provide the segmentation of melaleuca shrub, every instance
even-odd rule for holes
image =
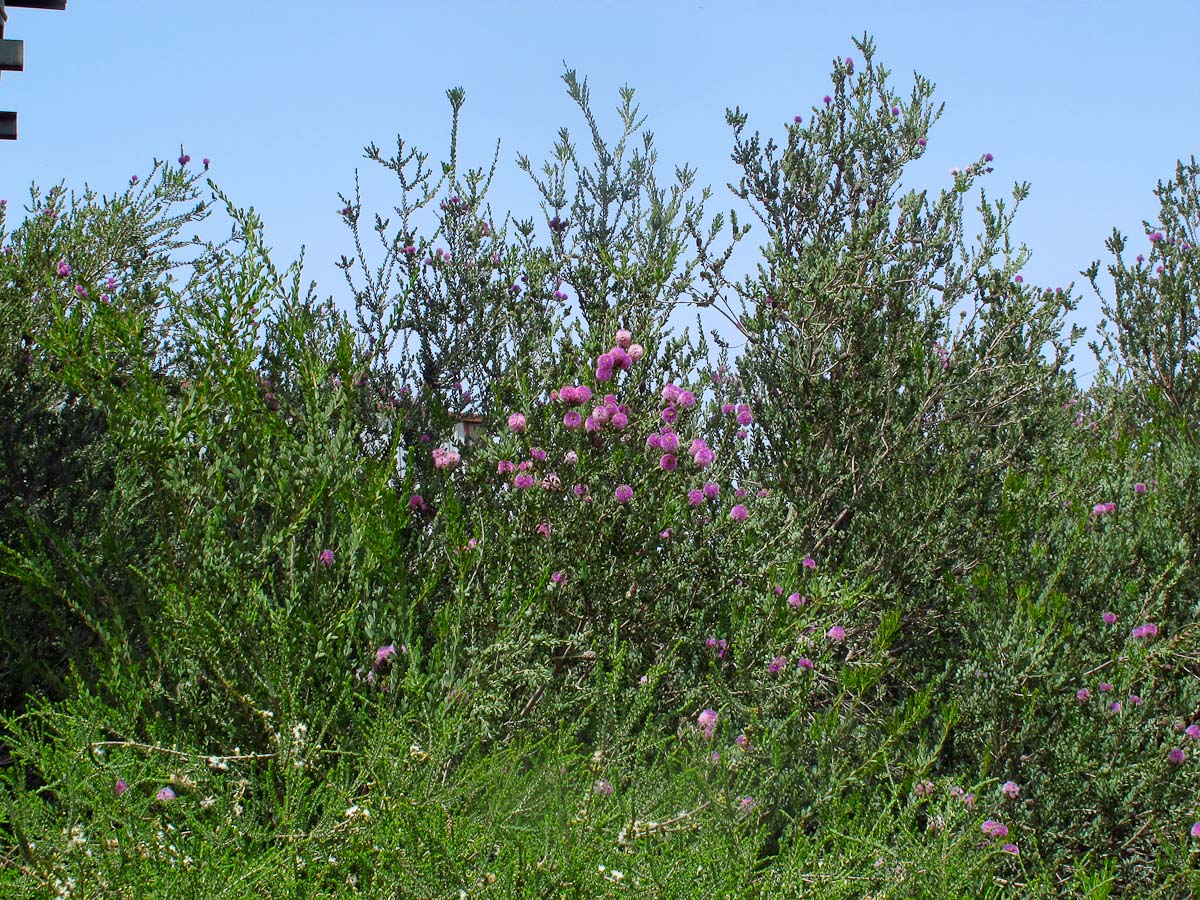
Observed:
[[[1200,357],[1200,249],[1200,167],[1194,158],[1188,163],[1178,162],[1174,178],[1159,183],[1155,191],[1160,206],[1155,220],[1144,222],[1145,238],[1134,245],[1116,230],[1105,244],[1113,258],[1106,268],[1113,284],[1109,294],[1100,289],[1098,261],[1086,273],[1099,297],[1105,318],[1092,348],[1100,367],[1088,397],[1104,411],[1099,436],[1124,449],[1106,487],[1116,498],[1127,498],[1132,484],[1139,484],[1157,506],[1159,528],[1145,531],[1127,559],[1148,576],[1161,575],[1179,586],[1171,605],[1176,614],[1190,614],[1197,601],[1192,575],[1200,564],[1193,538],[1200,526],[1200,460],[1197,425],[1200,420],[1197,361]]]
[[[152,736],[186,734],[193,746],[278,752],[295,725],[316,739],[329,730],[354,741],[343,706],[366,648],[422,631],[419,605],[408,598],[428,593],[440,570],[425,563],[423,533],[401,500],[392,454],[366,451],[380,409],[366,405],[354,380],[361,356],[347,320],[301,289],[299,266],[279,272],[265,252],[257,219],[226,204],[235,237],[221,244],[202,243],[182,260],[167,236],[153,242],[164,215],[146,220],[140,236],[159,255],[136,272],[154,278],[122,291],[122,271],[111,276],[83,249],[52,263],[36,307],[35,344],[53,388],[99,417],[106,483],[76,535],[57,521],[11,541],[5,554],[19,597],[53,623],[66,621],[84,683],[143,712]],[[199,174],[172,167],[163,172],[158,209],[183,188],[194,193]],[[176,280],[165,274],[182,261],[187,277]],[[98,238],[87,245],[92,253],[107,246]]]
[[[477,663],[486,669],[473,673],[500,704],[526,702],[539,677],[528,678],[531,670],[547,677],[605,659],[618,646],[634,649],[642,667],[679,656],[677,645],[684,639],[696,650],[722,613],[723,593],[733,580],[732,565],[754,566],[755,540],[762,532],[746,522],[758,499],[728,481],[721,458],[727,448],[708,444],[705,409],[696,381],[672,375],[659,346],[660,336],[618,329],[606,347],[590,340],[575,357],[578,367],[560,366],[566,381],[508,413],[494,440],[475,450],[459,476],[470,488],[460,513],[462,527],[451,550],[458,557]]]
[[[707,189],[694,197],[694,170],[676,169],[676,181],[667,188],[658,181],[656,152],[629,89],[621,90],[621,135],[607,142],[593,116],[587,84],[569,69],[562,78],[585,120],[594,160],[581,153],[563,128],[548,160],[538,172],[525,154],[518,156],[519,166],[530,175],[540,195],[543,233],[532,218],[495,218],[487,200],[500,152],[487,168],[463,168],[458,156],[458,135],[465,94],[460,87],[447,92],[453,113],[448,154],[439,167],[429,167],[426,155],[397,137],[396,154],[386,157],[374,143],[365,148],[366,158],[395,174],[400,193],[393,218],[369,214],[358,189],[343,198],[341,213],[351,232],[355,252],[340,259],[354,302],[353,321],[365,351],[358,380],[389,396],[402,410],[398,452],[428,475],[428,450],[445,442],[463,417],[486,419],[484,431],[495,434],[499,415],[567,378],[571,342],[563,343],[568,333],[609,333],[619,325],[645,335],[662,330],[673,310],[695,296],[701,258],[710,251],[724,220],[718,215],[707,221],[704,211]],[[385,424],[378,440],[385,443],[392,430]]]
[[[109,431],[109,413],[92,388],[102,380],[110,391],[131,389],[131,365],[156,330],[164,292],[176,268],[188,260],[192,241],[182,233],[207,217],[210,204],[200,199],[197,174],[159,163],[144,180],[136,176],[116,194],[70,193],[61,184],[45,192],[32,188],[22,221],[9,228],[16,215],[7,200],[0,205],[0,390],[6,412],[0,425],[8,468],[0,484],[0,555],[4,572],[0,627],[7,690],[0,702],[6,710],[21,705],[27,692],[63,693],[70,669],[95,678],[97,656],[115,655],[129,663],[144,651],[152,607],[121,559],[139,559],[146,542],[140,508],[122,505],[123,458]],[[91,360],[92,371],[83,378],[76,365],[81,357]],[[121,332],[117,341],[105,340],[115,326]]]
[[[355,383],[395,405],[400,416],[384,419],[376,441],[388,446],[398,424],[396,449],[416,473],[432,474],[427,451],[445,442],[462,416],[490,416],[498,404],[508,406],[520,373],[544,366],[551,356],[551,339],[562,319],[564,299],[554,264],[532,239],[532,225],[519,229],[494,220],[486,199],[496,167],[461,170],[458,161],[459,114],[466,97],[461,88],[448,91],[452,114],[449,154],[436,177],[425,156],[398,137],[396,154],[386,158],[374,143],[366,148],[366,158],[396,174],[400,192],[395,219],[368,215],[358,188],[351,197],[343,197],[341,214],[351,232],[355,252],[340,261],[353,297],[353,321],[362,353]]]
[[[600,633],[638,609],[639,652],[651,656],[672,640],[678,614],[621,596],[657,592],[628,567],[655,570],[654,585],[668,579],[663,563],[673,506],[687,506],[686,489],[669,501],[657,495],[673,459],[683,468],[691,440],[706,435],[704,344],[665,336],[669,313],[691,295],[699,256],[688,248],[704,222],[703,198],[690,197],[694,174],[684,168],[668,191],[659,186],[654,149],[628,90],[622,92],[621,134],[611,145],[602,137],[591,111],[587,85],[568,70],[563,79],[587,123],[595,158],[587,160],[564,129],[540,173],[522,156],[519,161],[541,193],[545,242],[532,220],[493,220],[485,198],[495,168],[462,172],[456,150],[462,91],[449,92],[453,115],[449,158],[436,179],[421,155],[398,140],[396,156],[385,159],[373,144],[366,155],[397,174],[401,190],[397,223],[374,217],[381,259],[376,264],[363,240],[366,216],[358,192],[342,210],[355,240],[357,264],[342,260],[354,292],[356,324],[368,352],[363,378],[395,392],[396,448],[412,486],[405,499],[421,518],[431,539],[445,541],[459,584],[447,582],[437,602],[442,620],[460,616],[472,653],[495,659],[487,678],[498,698],[501,683],[528,681],[527,656],[574,652],[581,641],[603,651]],[[665,407],[688,419],[687,443],[668,451],[642,445],[661,426]],[[708,601],[694,589],[673,591],[671,609],[703,609]],[[464,442],[451,439],[453,423],[479,419],[479,438]],[[662,398],[668,383],[688,397],[686,408]],[[636,494],[611,510],[620,484]],[[588,401],[570,399],[576,386],[588,390]],[[718,216],[701,247],[710,245],[721,220]],[[604,428],[588,430],[598,406]],[[518,416],[524,424],[510,431],[508,418]],[[519,648],[518,655],[504,654],[505,641]],[[545,671],[562,668],[543,659]],[[529,607],[537,612],[514,622]]]
[[[978,244],[969,239],[965,196],[994,169],[989,153],[952,172],[952,184],[936,194],[904,188],[904,172],[923,155],[939,113],[930,83],[918,75],[908,97],[893,89],[868,40],[856,43],[863,58],[835,61],[832,92],[802,120],[787,124],[781,140],[746,133],[747,115],[735,109],[727,114],[735,135],[734,158],[744,173],[733,188],[764,227],[758,273],[735,285],[741,311],[731,311],[747,341],[736,368],[756,423],[754,465],[745,474],[781,492],[795,507],[804,529],[803,545],[819,559],[874,571],[913,605],[905,625],[924,633],[937,615],[939,584],[945,573],[968,571],[979,559],[997,486],[1009,469],[1030,465],[1062,429],[1055,413],[1069,394],[1069,336],[1063,334],[1064,315],[1076,306],[1072,293],[1032,288],[1018,274],[1029,253],[1008,237],[1016,207],[1028,194],[1028,185],[1016,185],[1011,205],[982,197],[977,211],[982,225]]]
[[[1068,441],[1035,473],[1013,473],[1006,481],[992,525],[992,553],[957,586],[957,654],[946,662],[947,691],[957,715],[937,763],[940,771],[980,771],[999,781],[1012,779],[1024,786],[1009,823],[1020,826],[1022,854],[1066,878],[1085,852],[1111,860],[1121,884],[1146,885],[1166,877],[1167,861],[1195,819],[1186,799],[1193,783],[1189,765],[1169,760],[1170,749],[1190,746],[1180,735],[1192,723],[1199,698],[1192,666],[1196,601],[1189,535],[1178,527],[1179,506],[1189,487],[1176,477],[1178,457],[1152,441],[1148,429],[1133,431],[1108,390],[1065,404],[1060,411],[1070,430]],[[1151,819],[1161,827],[1141,829]]]
[[[1144,222],[1145,235],[1131,246],[1130,240],[1115,229],[1105,246],[1114,258],[1106,268],[1112,280],[1111,295],[1101,290],[1099,283],[1100,262],[1095,262],[1086,273],[1099,298],[1105,319],[1100,325],[1100,339],[1092,345],[1106,377],[1116,378],[1126,397],[1136,405],[1136,417],[1144,422],[1159,411],[1177,416],[1194,427],[1198,416],[1200,340],[1200,251],[1200,167],[1193,156],[1189,163],[1178,162],[1174,178],[1158,184],[1155,193],[1160,205],[1156,222]],[[1132,262],[1126,257],[1129,250],[1137,251]]]

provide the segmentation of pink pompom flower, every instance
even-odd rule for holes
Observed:
[[[994,820],[989,819],[982,822],[981,829],[986,836],[996,838],[1002,838],[1008,836],[1009,831],[1007,827],[1001,823]]]

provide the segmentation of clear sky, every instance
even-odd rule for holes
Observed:
[[[261,210],[279,263],[288,261],[306,243],[309,274],[325,293],[347,296],[333,261],[351,248],[338,214],[338,191],[351,192],[355,167],[363,168],[366,208],[389,209],[390,187],[361,156],[364,144],[393,145],[397,132],[438,158],[448,135],[447,87],[466,88],[461,150],[467,164],[487,164],[497,137],[502,141],[500,177],[491,197],[495,209],[535,214],[538,195],[513,162],[518,152],[544,159],[563,124],[579,135],[582,124],[560,81],[564,61],[590,80],[594,106],[609,126],[621,84],[635,87],[665,166],[689,162],[715,191],[713,210],[730,205],[725,183],[734,177],[724,109],[737,104],[751,114],[751,126],[778,135],[795,113],[806,115],[828,89],[831,60],[855,52],[850,38],[868,31],[905,93],[915,69],[933,81],[947,109],[910,184],[930,188],[949,182],[949,169],[991,151],[997,171],[986,183],[992,196],[1007,192],[1013,181],[1031,181],[1032,193],[1017,220],[1016,235],[1034,250],[1026,281],[1063,286],[1104,252],[1103,241],[1114,226],[1134,235],[1156,210],[1152,187],[1173,172],[1176,159],[1200,153],[1200,10],[1196,0],[1164,0],[1148,5],[1120,0],[1026,0],[826,3],[707,0],[623,0],[411,3],[406,0],[206,0],[70,0],[66,13],[11,8],[7,37],[25,40],[25,72],[3,75],[0,108],[19,110],[20,141],[0,143],[0,195],[15,205],[33,181],[116,191],[155,157],[211,157],[213,176],[238,204]],[[1091,326],[1099,306],[1087,288],[1077,321]],[[1076,359],[1081,375],[1095,367],[1082,347]]]

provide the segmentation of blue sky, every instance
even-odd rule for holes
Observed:
[[[724,184],[734,177],[724,109],[738,104],[751,115],[751,126],[778,134],[795,113],[804,114],[826,94],[832,58],[855,53],[850,37],[870,32],[882,61],[906,90],[915,69],[933,81],[947,109],[909,183],[920,188],[947,184],[949,169],[990,151],[996,157],[988,193],[1007,193],[1013,181],[1031,181],[1032,193],[1017,220],[1016,235],[1034,250],[1026,281],[1063,286],[1096,257],[1113,226],[1132,234],[1157,210],[1152,187],[1173,172],[1175,159],[1200,152],[1200,83],[1195,71],[1200,24],[1194,0],[1164,0],[1146,8],[1119,0],[803,3],[703,0],[407,3],[402,0],[211,0],[197,4],[162,0],[70,0],[66,13],[11,9],[7,37],[25,40],[26,72],[6,74],[0,84],[0,109],[19,110],[21,140],[0,145],[0,196],[17,202],[32,181],[117,190],[155,157],[175,158],[182,143],[193,158],[211,157],[214,177],[236,202],[260,210],[280,262],[308,245],[308,271],[324,293],[346,296],[333,260],[351,248],[338,214],[338,191],[351,191],[355,167],[363,168],[367,209],[390,207],[390,186],[360,154],[369,141],[387,149],[397,133],[436,156],[445,148],[449,119],[445,88],[465,87],[461,153],[469,164],[489,163],[496,138],[502,140],[500,176],[491,198],[496,209],[534,214],[537,194],[513,161],[519,151],[542,160],[563,124],[579,134],[582,124],[560,82],[564,61],[589,79],[595,108],[610,127],[620,85],[634,86],[665,166],[688,162],[715,191],[714,211],[731,205]],[[1078,321],[1089,326],[1098,318],[1098,304],[1086,286]],[[1095,367],[1085,349],[1076,358],[1081,375]]]

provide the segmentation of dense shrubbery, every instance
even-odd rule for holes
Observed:
[[[1112,236],[1111,300],[1090,269],[1108,318],[1094,349],[1104,366],[1087,392],[1076,388],[1065,321],[1079,298],[1021,282],[1027,251],[1008,240],[1015,206],[980,197],[978,242],[964,221],[967,194],[993,171],[984,153],[937,195],[903,190],[904,166],[922,153],[939,110],[924,79],[899,96],[865,42],[861,59],[835,62],[832,94],[775,140],[748,134],[745,115],[732,111],[739,198],[763,229],[756,273],[733,284],[725,271],[747,229],[736,214],[710,216],[687,168],[664,189],[631,92],[622,92],[622,135],[606,142],[574,72],[564,79],[587,124],[588,154],[564,131],[542,170],[520,158],[542,197],[545,223],[494,219],[485,197],[495,169],[461,170],[456,139],[463,92],[452,90],[452,150],[440,169],[400,141],[394,158],[367,148],[400,182],[395,221],[371,215],[357,191],[341,201],[356,252],[342,261],[353,302],[342,311],[272,263],[256,216],[236,208],[182,156],[114,197],[34,192],[22,223],[0,208],[0,386],[6,477],[0,484],[4,725],[2,831],[13,893],[93,896],[210,894],[216,884],[232,896],[613,894],[860,897],[1183,895],[1197,889],[1198,593],[1197,292],[1200,167],[1181,164],[1142,243]],[[722,335],[671,331],[670,313],[690,304],[724,313],[746,339],[738,353]],[[216,203],[233,228],[224,243],[187,237]],[[473,440],[454,441],[455,425],[479,421]]]

